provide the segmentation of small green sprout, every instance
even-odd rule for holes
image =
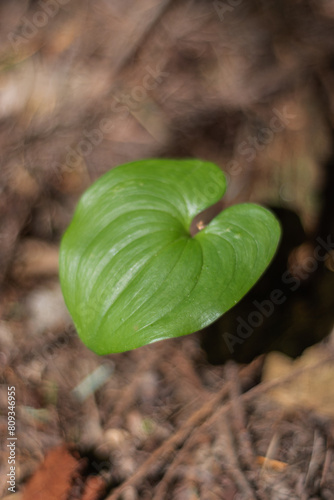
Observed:
[[[98,179],[82,196],[71,223],[62,240],[60,252],[60,279],[64,298],[80,337],[87,346],[98,354],[104,354],[127,351],[160,340],[190,334],[209,325],[237,303],[257,281],[270,262],[278,245],[280,234],[279,224],[273,214],[264,208],[250,203],[235,205],[224,210],[193,237],[190,233],[190,225],[196,215],[221,199],[227,186],[222,170],[212,163],[196,160],[149,159],[119,166]]]

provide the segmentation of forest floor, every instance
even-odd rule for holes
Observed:
[[[57,1],[46,3],[1,1],[0,12],[0,151],[0,278],[1,282],[0,361],[0,467],[0,494],[13,500],[165,500],[334,499],[334,438],[333,333],[295,360],[276,352],[260,355],[248,364],[226,363],[215,366],[209,363],[198,333],[175,340],[164,341],[123,354],[96,356],[80,342],[65,306],[58,281],[58,253],[60,238],[70,221],[79,196],[97,177],[118,164],[151,156],[196,157],[213,161],[223,168],[229,180],[229,190],[219,208],[249,200],[270,205],[284,204],[300,216],[306,234],[314,234],[320,217],[324,172],[321,166],[330,152],[330,120],[324,111],[329,110],[318,90],[319,81],[328,92],[328,103],[332,103],[333,76],[326,65],[333,53],[334,13],[330,3],[295,2],[287,16],[282,3],[265,8],[258,1],[216,2],[155,0],[131,1]],[[15,437],[8,430],[8,392],[15,392]],[[15,492],[9,491],[10,458],[15,456]],[[290,257],[305,262],[309,253],[307,243]],[[333,273],[334,265],[329,254],[326,273]]]
[[[333,440],[334,402],[333,376],[334,342],[329,340],[308,350],[295,362],[277,352],[262,356],[249,365],[239,365],[230,361],[222,366],[212,366],[206,360],[197,335],[161,342],[127,353],[100,357],[88,350],[78,338],[66,313],[58,283],[49,281],[15,295],[12,289],[1,326],[2,367],[1,406],[6,409],[7,387],[15,387],[16,409],[15,453],[16,467],[16,494],[9,497],[16,500],[45,499],[196,499],[308,499],[333,498],[334,482]],[[4,447],[1,452],[2,474],[2,489],[6,492],[5,476],[9,451]],[[7,434],[6,411],[1,416],[1,433],[5,441]]]

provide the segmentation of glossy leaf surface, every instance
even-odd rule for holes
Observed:
[[[60,256],[60,278],[65,301],[81,338],[88,347],[100,354],[126,351],[159,340],[192,333],[210,324],[239,301],[258,279],[269,263],[277,247],[280,233],[279,225],[272,213],[255,204],[234,205],[221,213],[192,238],[189,231],[191,222],[196,215],[219,200],[225,192],[225,177],[219,168],[211,163],[194,160],[149,159],[119,166],[98,179],[82,196],[72,221],[62,240]]]

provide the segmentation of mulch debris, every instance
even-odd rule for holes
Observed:
[[[334,438],[333,415],[322,411],[325,405],[312,401],[293,398],[292,381],[312,379],[313,394],[318,374],[320,398],[330,398],[322,368],[333,363],[333,343],[328,339],[318,345],[315,362],[290,369],[263,380],[270,356],[259,355],[250,365],[231,362],[213,366],[207,360],[198,334],[157,343],[128,353],[98,357],[80,342],[64,304],[58,280],[58,251],[60,238],[70,221],[79,196],[95,179],[118,164],[153,156],[203,158],[218,163],[226,172],[230,187],[224,200],[196,222],[201,225],[225,205],[249,200],[274,206],[284,203],[299,215],[307,234],[314,234],[321,218],[320,197],[326,181],[325,159],[331,154],[333,130],[333,81],[334,13],[330,2],[231,2],[135,0],[46,2],[27,1],[7,1],[0,2],[0,74],[2,93],[0,97],[0,284],[0,433],[3,444],[7,439],[7,386],[16,386],[16,493],[7,492],[8,452],[6,445],[0,449],[0,491],[14,500],[167,500],[334,499]],[[327,217],[322,236],[329,234],[332,217]],[[290,394],[290,405],[285,404],[284,394]],[[326,263],[329,272],[334,271],[330,259]]]

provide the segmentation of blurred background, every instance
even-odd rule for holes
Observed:
[[[102,362],[80,345],[73,331],[58,284],[58,247],[81,193],[97,178],[118,164],[150,157],[194,157],[213,161],[226,173],[229,188],[223,200],[193,221],[194,232],[227,205],[247,201],[258,202],[274,210],[284,230],[281,245],[269,271],[239,305],[203,333],[168,344],[182,350],[185,359],[205,371],[206,383],[213,390],[227,358],[247,363],[264,352],[275,348],[293,357],[300,355],[304,348],[328,336],[334,320],[334,6],[333,0],[213,0],[94,0],[3,0],[0,5],[0,277],[1,288],[0,361],[2,382],[21,387],[21,425],[27,433],[19,477],[24,483],[48,449],[65,438],[95,452],[111,406],[101,408],[99,399],[85,410],[80,410],[87,420],[80,427],[68,402],[70,391]],[[141,350],[105,360],[109,376],[121,360],[124,365],[109,387],[110,394],[121,394],[131,372],[136,379]],[[262,303],[278,288],[287,299],[267,315],[253,304]],[[147,383],[152,393],[143,397],[147,404],[157,386],[155,367]],[[151,346],[147,351],[155,361],[165,350]],[[115,485],[130,473],[122,471],[112,479]],[[241,323],[247,334],[239,335]]]

